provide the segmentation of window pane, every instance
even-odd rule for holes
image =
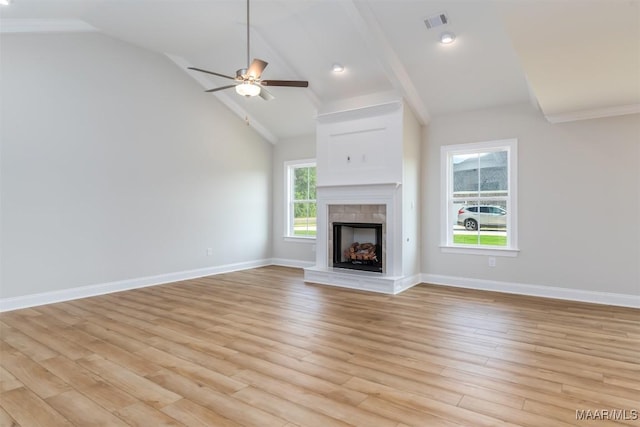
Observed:
[[[308,161],[293,161],[287,163],[288,189],[287,212],[287,236],[292,237],[316,237],[316,168],[315,163]]]
[[[316,167],[309,167],[308,170],[309,193],[309,199],[311,200],[315,200],[316,198]]]
[[[296,236],[316,236],[316,207],[315,203],[301,202],[294,203],[293,234]]]
[[[454,221],[453,228],[453,243],[467,245],[507,246],[507,218],[506,201],[498,200],[487,200],[482,202],[468,201],[461,203],[456,200],[457,214],[457,221]]]
[[[294,168],[294,200],[309,200],[309,167],[303,167],[301,168]]]
[[[479,182],[478,172],[479,166],[479,154],[466,154],[464,155],[456,155],[452,156],[453,186],[454,197],[463,197],[467,196],[471,193],[477,193],[479,190],[478,182]]]
[[[491,197],[491,193],[498,195],[504,194],[508,189],[508,160],[507,151],[494,152],[484,153],[479,155],[479,173],[480,191],[484,193],[482,195]]]

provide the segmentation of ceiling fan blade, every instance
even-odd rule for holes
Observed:
[[[193,67],[188,67],[188,69],[197,71],[213,75],[229,79],[235,80],[235,77],[233,77],[218,73],[202,69]]]
[[[255,58],[249,67],[248,71],[247,72],[247,76],[255,79],[259,79],[262,73],[268,64],[268,63],[262,60]]]
[[[268,101],[274,99],[275,97],[263,87],[260,87],[261,90],[260,91],[259,96],[266,101]]]
[[[261,80],[261,84],[265,86],[275,86],[296,87],[308,87],[309,85],[308,81],[285,80]]]
[[[212,89],[207,90],[204,92],[214,92],[230,88],[237,86],[235,85],[226,85],[228,86],[224,86]]]

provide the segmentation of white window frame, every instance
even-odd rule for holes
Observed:
[[[517,179],[518,175],[517,166],[517,138],[464,144],[441,146],[441,252],[452,253],[514,257],[518,255],[518,233],[517,194],[518,190]],[[453,179],[453,170],[450,166],[452,156],[459,155],[481,153],[490,151],[508,151],[508,196],[504,197],[507,205],[507,246],[499,247],[484,245],[462,245],[453,243],[453,225],[458,219],[454,217],[449,205],[452,193]]]
[[[306,242],[315,242],[317,234],[317,231],[315,236],[302,236],[294,235],[293,222],[294,213],[293,212],[294,200],[293,202],[294,175],[293,170],[297,168],[312,167],[317,167],[316,160],[314,159],[304,159],[300,160],[285,161],[284,165],[285,189],[285,222],[284,227],[285,233],[284,237],[285,241]],[[317,208],[317,197],[315,200]]]

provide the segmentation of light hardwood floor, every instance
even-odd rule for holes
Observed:
[[[640,425],[633,415],[640,407],[640,310],[424,285],[419,285],[395,297],[303,283],[302,271],[278,266],[255,269],[0,314],[0,425],[45,426],[149,426],[172,425],[205,426],[451,426],[585,426]],[[625,410],[617,415],[627,420],[576,420],[576,410],[613,410]],[[602,412],[586,412],[591,415],[602,418]]]

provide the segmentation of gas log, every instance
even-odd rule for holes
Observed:
[[[378,261],[376,253],[376,245],[372,243],[362,243],[354,242],[345,250],[343,254],[346,260],[357,261]]]

